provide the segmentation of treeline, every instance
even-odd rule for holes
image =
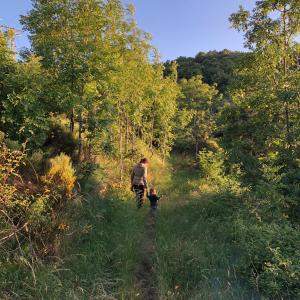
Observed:
[[[226,103],[231,103],[231,90],[236,81],[239,77],[238,70],[247,59],[249,54],[241,52],[236,52],[225,49],[222,51],[199,52],[195,57],[180,57],[173,61],[167,61],[164,65],[165,69],[164,72],[165,76],[170,76],[177,68],[177,79],[181,92],[181,96],[179,96],[177,101],[179,112],[176,116],[178,126],[174,128],[176,137],[173,149],[177,151],[187,151],[197,157],[200,149],[207,148],[211,150],[215,150],[219,148],[217,138],[223,135],[223,129],[216,123],[220,118],[220,113],[223,109]]]
[[[213,85],[215,84],[217,88],[221,93],[225,93],[229,86],[233,81],[234,75],[234,71],[240,63],[242,59],[247,53],[227,50],[229,49],[224,49],[223,51],[219,51],[200,52],[194,57],[179,57],[175,60],[178,66],[178,78],[181,79],[191,79],[191,78],[199,75],[203,76],[203,80],[206,84]],[[167,61],[165,64],[165,74],[169,75],[171,71],[171,61]]]

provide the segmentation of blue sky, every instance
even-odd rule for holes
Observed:
[[[256,0],[123,0],[124,3],[133,3],[136,7],[136,14],[139,27],[153,35],[153,43],[159,50],[163,60],[173,59],[179,56],[195,56],[199,51],[220,50],[225,48],[235,50],[243,50],[243,35],[230,28],[228,18],[231,13],[237,11],[240,4],[249,9],[253,8]],[[30,9],[30,0],[0,0],[0,24],[12,26],[17,28],[21,28],[19,21],[19,15],[24,14]],[[29,45],[25,32],[17,38],[17,48]]]

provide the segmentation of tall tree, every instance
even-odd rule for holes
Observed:
[[[70,130],[74,132],[75,119],[78,123],[79,157],[82,149],[83,119],[86,104],[84,92],[86,86],[95,80],[95,78],[99,79],[109,72],[105,68],[112,62],[115,54],[112,50],[108,40],[104,40],[104,36],[109,33],[113,24],[109,22],[108,18],[114,14],[106,15],[105,11],[108,4],[103,1],[87,0],[89,1],[75,0],[57,0],[53,1],[33,0],[32,3],[33,8],[27,16],[23,16],[21,21],[25,29],[29,31],[34,53],[42,58],[41,62],[44,67],[49,70],[52,75],[59,84],[64,87],[60,96],[65,104],[66,111],[70,119]]]
[[[296,0],[266,0],[257,2],[252,14],[241,7],[237,13],[232,15],[230,19],[234,27],[245,32],[245,45],[254,53],[248,61],[248,65],[243,68],[240,74],[244,79],[247,78],[247,84],[236,90],[236,97],[252,110],[252,114],[260,113],[263,121],[263,115],[269,115],[268,123],[260,129],[264,130],[273,126],[274,132],[271,136],[279,142],[282,141],[286,154],[286,159],[291,162],[296,145],[297,135],[296,131],[299,124],[299,86],[297,82],[299,78],[298,58],[299,54],[299,45],[296,39],[300,32],[300,3]],[[281,134],[285,132],[284,136]]]
[[[195,156],[197,157],[200,149],[210,139],[215,128],[215,121],[213,109],[214,105],[214,100],[218,92],[215,87],[204,83],[201,76],[197,76],[188,80],[184,79],[179,82],[183,96],[179,101],[179,107],[182,112],[180,118],[185,123],[184,132],[180,128],[178,133],[181,138],[187,141],[190,139],[194,147]]]

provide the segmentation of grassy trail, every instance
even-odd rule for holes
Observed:
[[[157,280],[154,267],[155,249],[155,218],[154,214],[149,214],[147,218],[144,232],[143,237],[141,241],[141,254],[137,269],[136,278],[138,288],[139,292],[137,294],[137,299],[158,300],[159,298],[157,286]]]
[[[231,212],[223,211],[224,206],[218,205],[224,195],[203,195],[199,189],[199,171],[177,161],[164,168],[156,168],[152,165],[150,181],[160,193],[167,196],[161,200],[159,209],[154,218],[149,213],[148,202],[142,210],[136,209],[133,195],[115,191],[99,197],[92,192],[100,178],[95,176],[95,182],[91,182],[91,191],[87,187],[85,199],[76,205],[73,204],[70,212],[73,222],[64,242],[63,256],[39,267],[36,273],[36,282],[33,287],[31,277],[20,272],[20,277],[24,275],[23,280],[15,283],[16,297],[3,299],[111,299],[129,300],[206,299],[261,299],[254,294],[248,291],[242,286],[236,275],[234,264],[238,254],[228,234],[231,225],[226,218]]]

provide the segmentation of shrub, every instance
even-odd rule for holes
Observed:
[[[0,143],[0,204],[7,204],[11,201],[16,191],[16,187],[11,183],[14,177],[18,176],[17,170],[21,163],[25,155],[25,152],[15,150],[15,151],[9,149],[4,145]]]
[[[76,179],[75,172],[70,157],[63,153],[62,153],[49,161],[51,165],[46,177],[48,182],[50,183],[52,187],[56,186],[58,188],[67,195],[69,196],[72,194],[72,190],[74,189]]]
[[[225,176],[224,165],[224,157],[225,155],[223,151],[214,152],[207,150],[201,150],[198,156],[200,168],[200,170],[202,177],[203,177],[215,180],[219,180],[219,179],[224,177]]]
[[[22,256],[28,257],[30,261],[34,261],[37,256],[46,255],[51,251],[51,245],[56,237],[55,230],[58,226],[65,198],[71,196],[74,185],[76,179],[74,170],[69,157],[63,154],[51,160],[51,167],[44,181],[39,178],[38,173],[36,182],[29,181],[21,176],[20,169],[21,165],[24,173],[29,166],[23,162],[27,160],[25,150],[22,151],[12,150],[0,143],[0,238],[1,242],[0,247],[0,265],[2,260],[9,260],[12,252],[18,253]]]
[[[34,152],[33,152],[30,158],[31,162],[36,164],[37,163],[41,163],[44,157],[44,154],[42,150],[38,150]]]
[[[12,150],[21,150],[22,148],[22,147],[18,141],[14,140],[13,140],[6,138],[5,140],[4,138],[4,143],[6,147]]]
[[[239,220],[236,227],[240,238],[237,241],[240,248],[243,254],[238,269],[251,284],[256,286],[260,291],[274,299],[299,299],[300,293],[300,268],[299,264],[300,256],[300,243],[299,228],[295,228],[286,222],[281,224],[256,222],[249,222],[249,220]]]
[[[47,195],[43,190],[43,186],[38,187],[30,182],[24,181],[19,173],[20,166],[24,164],[26,155],[25,150],[22,151],[12,150],[0,143],[0,233],[0,240],[2,241],[0,250],[4,253],[3,257],[8,256],[12,250],[20,250],[23,256],[27,241],[31,241],[33,237],[39,236],[48,232],[54,227],[51,224],[51,195]]]

